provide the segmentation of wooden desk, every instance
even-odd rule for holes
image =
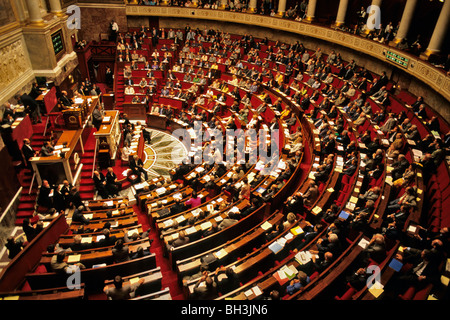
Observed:
[[[177,261],[177,273],[180,283],[184,276],[191,275],[198,271],[202,263],[201,258],[206,254],[213,254],[217,259],[213,265],[209,264],[209,270],[215,270],[216,267],[232,263],[233,259],[235,262],[238,257],[244,256],[251,251],[252,248],[261,246],[265,240],[264,234],[265,236],[266,231],[271,231],[267,227],[268,224],[275,226],[284,219],[284,215],[280,211],[276,211],[263,222],[239,236],[233,239],[231,239],[224,244],[195,256],[182,260]]]
[[[147,113],[146,116],[146,120],[149,127],[162,130],[166,130],[168,121],[169,121],[167,117],[162,115],[150,113]]]
[[[127,103],[127,102],[122,104],[123,109],[123,113],[127,114],[129,120],[140,120],[145,121],[147,112],[147,105],[143,103]]]
[[[119,121],[119,111],[115,110],[105,110],[103,121],[98,131],[94,133],[94,136],[97,140],[97,144],[99,151],[105,147],[109,152],[109,156],[112,161],[116,160],[117,148],[120,143],[121,135],[121,131]]]
[[[266,206],[265,204],[247,216],[239,220],[239,221],[228,227],[211,235],[175,248],[169,252],[169,259],[171,262],[172,268],[175,269],[177,260],[185,259],[190,256],[198,254],[224,243],[229,239],[234,237],[252,228],[262,221],[264,212]]]
[[[55,155],[47,157],[34,157],[30,159],[33,169],[36,173],[36,178],[39,185],[41,185],[43,180],[48,180],[50,184],[60,184],[64,180],[68,180],[70,184],[75,185],[75,178],[81,170],[82,165],[78,165],[79,152],[83,154],[84,152],[83,134],[89,120],[86,118],[79,129],[75,130],[64,130],[55,145]],[[93,109],[98,102],[98,97],[93,97],[90,104],[88,104],[89,110],[87,111],[89,115],[91,114]]]
[[[49,300],[79,300],[85,298],[85,293],[84,284],[81,284],[79,289],[70,290],[66,285],[66,287],[38,290],[22,291],[4,292],[0,293],[0,300],[36,300],[40,301]]]
[[[109,199],[93,200],[89,200],[88,203],[87,207],[92,211],[103,210],[110,209],[119,208],[121,204],[129,205],[128,204],[128,198],[126,197],[119,197],[117,198]]]
[[[87,292],[91,293],[96,292],[102,292],[104,285],[104,281],[108,279],[113,279],[118,274],[122,275],[123,277],[156,268],[156,258],[155,253],[147,256],[127,261],[101,267],[93,268],[87,268],[80,271],[80,281],[85,284]],[[28,273],[25,277],[29,284],[32,290],[45,289],[66,286],[66,283],[70,275],[50,272],[51,273]]]
[[[162,273],[160,267],[156,267],[156,268],[146,271],[124,277],[123,278],[123,285],[130,285],[142,279],[144,280],[144,283],[138,287],[136,291],[134,296],[137,297],[150,294],[150,293],[154,293],[161,290],[162,277]],[[109,289],[114,287],[113,280],[105,280],[105,287]]]

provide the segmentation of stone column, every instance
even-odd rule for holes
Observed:
[[[395,39],[391,42],[391,45],[395,45],[399,43],[406,37],[409,30],[414,12],[417,4],[417,0],[407,0],[400,22],[399,28],[396,35]]]
[[[340,0],[335,24],[336,28],[345,24],[345,20],[346,14],[348,8],[348,4],[349,0]]]
[[[53,13],[58,16],[62,16],[66,15],[62,12],[61,4],[60,0],[49,0],[50,8],[51,13]]]
[[[26,20],[25,11],[25,6],[21,0],[14,0],[14,3],[17,9],[19,20],[21,24],[25,24]]]
[[[448,0],[444,2],[444,3],[442,8],[431,38],[427,48],[425,52],[419,56],[423,59],[427,60],[431,54],[435,54],[440,52],[442,47],[443,42],[445,39],[449,26],[450,5],[450,1]]]
[[[281,17],[283,16],[286,11],[286,0],[279,0],[278,6],[278,10],[277,15]]]
[[[306,16],[304,20],[306,22],[311,22],[313,21],[315,17],[315,13],[317,2],[317,0],[309,0],[308,6],[307,9]]]
[[[35,0],[26,0],[26,3],[28,10],[30,22],[33,25],[40,25],[40,26],[44,25],[44,21],[42,17],[40,5],[40,2]]]
[[[250,13],[253,13],[257,11],[257,2],[259,1],[255,0],[250,0],[249,3],[248,7],[248,11],[246,12]]]

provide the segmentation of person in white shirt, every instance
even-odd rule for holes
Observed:
[[[125,88],[125,94],[134,94],[135,92],[133,87],[131,86],[129,86]]]

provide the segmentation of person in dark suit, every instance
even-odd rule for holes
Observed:
[[[126,261],[130,260],[129,250],[128,246],[124,244],[124,240],[122,239],[118,239],[112,249],[113,258],[115,263],[117,263]]]
[[[217,284],[212,277],[208,276],[202,276],[199,280],[195,285],[193,290],[194,292],[192,298],[192,299],[199,300],[212,300],[216,298],[217,296]],[[205,285],[199,285],[203,282],[205,282]]]
[[[86,218],[83,214],[84,208],[85,210],[84,206],[78,206],[74,211],[72,215],[72,221],[74,222],[78,222],[82,223],[86,225],[89,224],[90,220]]]
[[[319,195],[319,192],[317,184],[313,181],[312,180],[309,184],[307,191],[303,194],[304,203],[306,206],[310,206],[315,203]]]
[[[26,94],[23,94],[17,99],[19,104],[20,102],[25,108],[25,112],[29,115],[31,119],[33,124],[40,123],[42,123],[41,115],[40,112],[39,107],[36,101],[30,95]]]
[[[222,294],[225,294],[239,287],[239,280],[236,274],[233,269],[234,268],[228,267],[229,268],[222,267],[218,268],[217,268],[214,274],[214,281],[217,285],[217,291]]]
[[[386,291],[397,296],[397,294],[402,293],[410,287],[414,287],[418,292],[429,284],[433,284],[435,285],[439,284],[440,275],[439,268],[439,264],[434,259],[430,249],[424,249],[422,250],[413,248],[404,251],[403,254],[397,254],[395,258],[399,260],[404,264],[411,263],[412,267],[404,271],[394,274],[394,277],[389,281],[385,287],[385,291]]]
[[[185,206],[183,202],[182,202],[180,198],[174,198],[174,203],[171,207],[170,205],[170,215],[172,216],[184,211],[185,210]]]
[[[103,119],[103,115],[98,104],[97,104],[94,109],[93,113],[92,114],[92,123],[94,127],[95,127],[98,132],[99,129]]]
[[[95,188],[98,192],[98,193],[102,198],[103,199],[107,199],[109,196],[108,189],[107,191],[106,184],[106,179],[103,173],[98,171],[99,170],[95,170],[94,173],[93,179]]]
[[[148,175],[147,171],[143,168],[143,162],[139,157],[139,156],[135,154],[134,156],[130,158],[129,165],[133,173],[139,177],[139,182],[142,181],[141,177],[141,173],[143,173],[146,181],[148,180]]]
[[[38,156],[39,152],[34,150],[32,147],[29,139],[25,138],[23,141],[23,145],[21,150],[24,158],[26,167],[30,170],[32,170],[32,166],[30,160],[30,158],[37,156]]]
[[[114,279],[114,286],[113,288],[109,288],[105,287],[103,291],[107,296],[109,300],[127,300],[131,298],[135,295],[136,290],[146,281],[142,278],[136,283],[132,285],[123,285],[123,280],[121,276],[116,276]]]
[[[77,208],[81,206],[84,208],[85,208],[83,202],[82,202],[80,194],[77,188],[78,187],[73,186],[67,199],[68,199],[69,207],[72,208]]]
[[[336,257],[339,256],[342,252],[342,248],[340,240],[337,234],[332,232],[330,232],[326,238],[320,238],[316,243],[317,248],[314,252],[320,256],[318,257],[324,257],[325,253],[327,252],[331,252],[335,258]]]
[[[37,204],[40,206],[48,208],[52,208],[53,204],[52,197],[51,199],[50,194],[52,190],[52,188],[47,180],[43,180],[41,185],[39,189],[39,194],[37,200]]]
[[[174,250],[172,249],[183,245],[189,243],[190,239],[189,238],[184,230],[181,230],[179,233],[179,237],[170,244],[168,244],[168,249],[170,250]]]
[[[22,223],[22,229],[26,237],[28,242],[30,242],[36,237],[37,233],[36,228],[31,225],[29,218],[25,218]]]
[[[74,236],[74,242],[70,247],[71,250],[74,251],[86,250],[91,248],[93,246],[89,243],[82,243],[82,238],[80,234],[78,234]]]
[[[102,230],[102,235],[105,237],[98,241],[97,246],[98,248],[103,247],[112,246],[116,243],[117,239],[116,236],[112,235],[109,229],[106,228]]]
[[[23,241],[21,240],[15,240],[13,236],[9,236],[5,245],[5,246],[8,250],[8,258],[12,260],[15,256],[21,252],[24,246]]]
[[[108,167],[107,169],[107,173],[105,177],[106,179],[106,189],[108,190],[109,194],[114,196],[118,195],[118,194],[121,189],[121,185],[120,181],[119,183],[116,175],[114,172],[112,167]]]

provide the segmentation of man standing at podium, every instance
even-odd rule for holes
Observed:
[[[100,109],[100,108],[99,104],[97,104],[94,109],[93,113],[92,114],[92,123],[98,132],[99,130],[103,119],[103,115]]]

